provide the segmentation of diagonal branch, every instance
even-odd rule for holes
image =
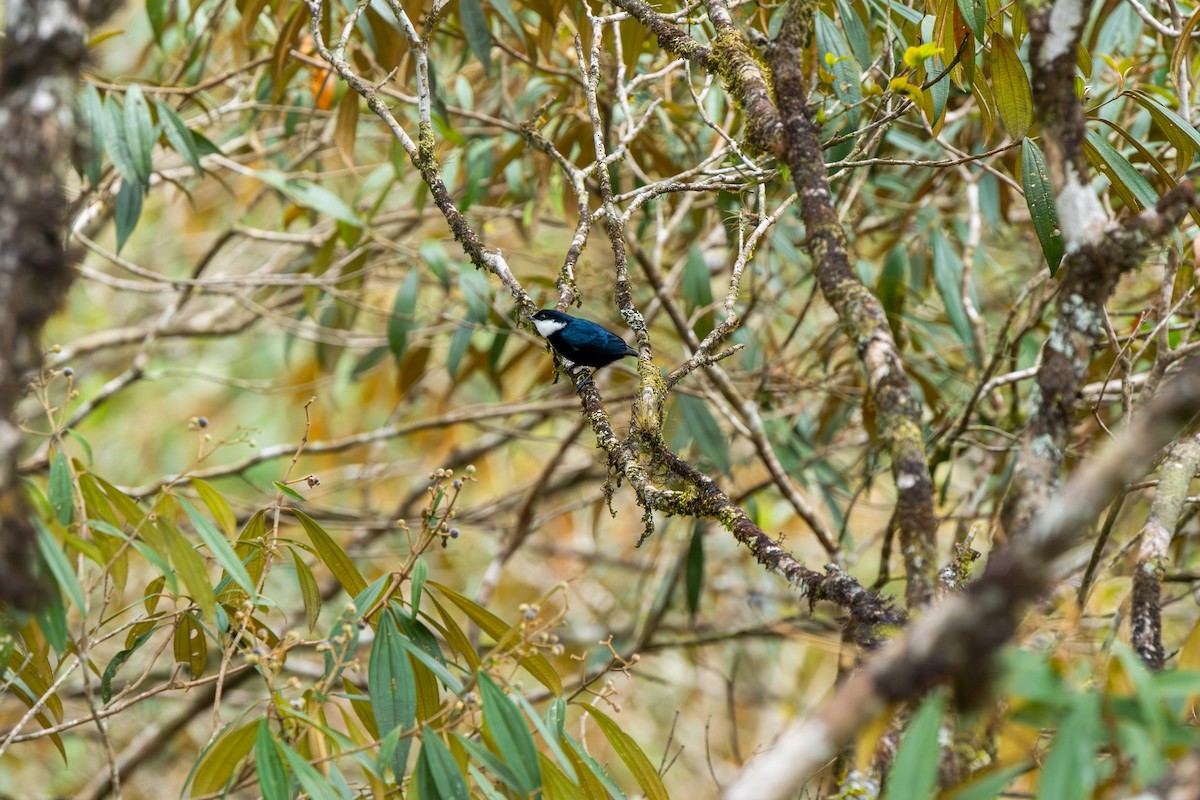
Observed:
[[[1162,637],[1161,606],[1161,582],[1169,545],[1175,533],[1191,481],[1200,465],[1200,438],[1190,437],[1172,446],[1159,470],[1159,481],[1149,513],[1141,532],[1141,543],[1133,580],[1131,620],[1133,646],[1147,666],[1156,670],[1162,669],[1165,659]]]
[[[862,282],[850,264],[845,233],[838,218],[828,181],[817,125],[806,103],[809,85],[802,57],[816,4],[808,0],[790,0],[779,38],[772,49],[775,92],[784,128],[785,156],[800,199],[800,212],[807,231],[807,246],[822,293],[837,314],[843,329],[854,344],[866,374],[868,388],[877,412],[879,433],[891,456],[893,477],[898,494],[896,512],[908,581],[906,595],[910,608],[926,604],[934,593],[937,566],[936,540],[937,524],[933,504],[934,496],[921,427],[921,408],[911,389],[898,348],[880,302]]]
[[[1024,533],[991,559],[982,576],[961,595],[953,595],[912,624],[902,637],[894,640],[862,669],[851,676],[816,714],[804,719],[785,732],[771,749],[750,763],[725,796],[731,800],[779,800],[790,796],[889,704],[913,698],[940,684],[953,683],[962,699],[975,699],[987,686],[980,673],[1015,632],[1025,608],[1050,586],[1058,573],[1058,559],[1085,536],[1094,517],[1124,491],[1126,483],[1138,477],[1160,448],[1175,438],[1200,409],[1200,361],[1192,359],[1181,374],[1144,408],[1135,423],[1099,456],[1085,464],[1041,512]]]
[[[1049,4],[1023,3],[1029,26],[1034,99],[1050,176],[1055,189],[1055,203],[1067,251],[1062,267],[1063,279],[1049,336],[1043,345],[1035,392],[1030,396],[1033,406],[1001,513],[1001,524],[1011,534],[1024,530],[1059,485],[1064,458],[1075,420],[1076,403],[1090,360],[1092,342],[1103,335],[1104,306],[1121,276],[1141,266],[1146,248],[1171,230],[1197,203],[1193,186],[1186,181],[1160,199],[1156,206],[1120,225],[1111,224],[1088,178],[1089,168],[1083,145],[1086,134],[1085,112],[1075,93],[1076,54],[1090,6],[1089,0],[1059,0]]]

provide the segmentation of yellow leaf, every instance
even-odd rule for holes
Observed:
[[[904,56],[904,62],[911,68],[915,69],[923,65],[925,60],[944,53],[944,48],[938,46],[932,43],[925,43],[918,46],[911,46],[906,49]]]

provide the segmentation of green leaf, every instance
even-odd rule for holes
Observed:
[[[398,728],[405,732],[410,731],[415,724],[417,697],[414,673],[407,652],[402,644],[402,635],[398,628],[392,611],[388,609],[381,615],[370,655],[368,669],[368,686],[372,707],[380,735],[385,736]],[[406,737],[399,740],[392,761],[393,771],[398,782],[403,779],[412,738]]]
[[[255,586],[242,562],[226,539],[207,518],[202,515],[185,497],[178,499],[202,540],[224,570],[246,593],[252,602],[258,601]]]
[[[282,172],[275,170],[261,170],[254,173],[257,178],[285,195],[297,205],[322,213],[358,228],[364,227],[364,223],[352,208],[330,190],[306,180],[290,178]]]
[[[387,327],[388,345],[397,363],[401,361],[407,346],[407,338],[415,323],[415,313],[420,285],[418,268],[414,264],[410,269],[396,295]]]
[[[310,796],[311,800],[350,800],[350,796],[336,791],[331,787],[331,783],[322,774],[295,751],[284,743],[280,743],[280,747],[291,769],[302,789]]]
[[[401,638],[400,642],[409,654],[434,674],[449,690],[457,695],[461,695],[465,688],[462,682],[436,657],[423,648],[415,644],[410,638]],[[405,620],[401,619],[400,621],[403,628]]]
[[[93,450],[88,440],[76,431],[69,429],[63,432],[77,441],[83,449],[87,459],[87,464],[90,468],[94,462],[94,455]]]
[[[232,725],[228,726],[217,740],[202,757],[196,769],[190,792],[193,797],[220,792],[234,778],[236,769],[241,762],[250,752],[254,746],[259,727],[258,723],[251,723],[231,731]]]
[[[72,472],[69,461],[64,451],[59,447],[51,463],[49,481],[49,500],[51,508],[58,522],[64,526],[72,524],[74,518],[74,498]]]
[[[55,588],[49,592],[48,602],[43,605],[35,611],[34,617],[41,631],[55,651],[61,654],[65,652],[69,636],[61,594]]]
[[[94,187],[98,185],[102,172],[105,136],[105,115],[103,103],[96,87],[88,83],[80,93],[80,110],[84,126],[87,132],[86,152],[81,154],[82,162],[79,166],[82,174],[86,176],[90,184]]]
[[[963,271],[962,262],[958,255],[950,246],[941,231],[935,228],[930,234],[930,240],[935,284],[943,300],[951,324],[959,338],[967,347],[967,351],[975,356],[973,333],[964,305],[961,290]]]
[[[884,794],[884,800],[923,800],[933,797],[937,784],[940,751],[938,737],[944,709],[944,695],[939,692],[928,697],[913,716],[907,729],[902,736]]]
[[[1064,245],[1055,203],[1053,190],[1044,156],[1041,150],[1033,140],[1026,138],[1022,143],[1022,183],[1027,204],[1036,233],[1048,264],[1051,277],[1056,274],[1064,252]]]
[[[104,100],[105,128],[105,146],[111,161],[123,180],[140,185],[140,181],[126,137],[123,112],[113,94],[109,94]]]
[[[514,629],[498,617],[451,588],[433,581],[427,581],[427,585],[434,588],[458,607],[485,633],[500,644]],[[518,658],[520,665],[553,694],[557,696],[563,693],[561,678],[544,656],[536,652],[530,652]]]
[[[1001,35],[991,37],[992,83],[998,114],[1003,125],[1014,140],[1023,139],[1033,122],[1031,87],[1025,69],[1011,43]]]
[[[988,16],[986,0],[957,0],[958,7],[968,27],[977,41],[982,42],[986,39],[985,34]]]
[[[203,559],[194,550],[191,545],[173,525],[160,516],[157,525],[165,539],[167,549],[175,569],[183,581],[193,600],[201,609],[206,619],[214,621],[216,604],[214,592],[207,575]]]
[[[461,361],[465,354],[475,330],[474,324],[460,324],[456,329],[452,337],[447,357],[447,370],[451,377],[457,376]]]
[[[897,339],[901,338],[904,321],[904,308],[907,297],[909,267],[907,249],[901,245],[897,245],[888,252],[876,283],[875,292],[886,315],[889,326]]]
[[[147,642],[156,633],[156,629],[151,628],[135,638],[132,644],[114,655],[102,674],[101,683],[101,696],[104,703],[110,702],[113,695],[111,685],[119,670],[133,653]]]
[[[227,537],[234,537],[237,532],[237,525],[236,516],[226,500],[211,484],[198,478],[191,478],[191,485],[212,514],[218,525]]]
[[[558,800],[584,800],[584,795],[580,787],[575,784],[569,776],[544,754],[539,753],[539,762],[544,777],[545,789],[544,796]]]
[[[609,795],[616,800],[626,800],[625,794],[598,762],[588,754],[581,744],[568,734],[564,733],[563,737],[571,749],[579,764],[583,765],[602,786]]]
[[[838,15],[841,25],[856,61],[860,64],[869,64],[874,60],[868,35],[862,20],[849,0],[836,0]]]
[[[479,0],[459,0],[459,17],[471,51],[479,59],[488,75],[492,71],[490,54],[491,44],[491,35],[485,12]]]
[[[314,628],[319,616],[322,604],[321,592],[313,574],[297,550],[293,547],[291,551],[297,574],[303,602],[305,609],[307,625],[310,633]]]
[[[255,760],[260,789],[264,800],[290,800],[291,794],[285,768],[266,719],[259,720],[255,748]]]
[[[309,537],[318,555],[351,597],[355,597],[367,587],[366,581],[345,552],[320,525],[307,515],[297,509],[289,509],[301,523]]]
[[[622,761],[630,771],[649,800],[669,800],[669,796],[659,775],[643,751],[623,729],[620,725],[593,706],[589,706],[587,710]]]
[[[1133,91],[1128,93],[1134,100],[1147,109],[1166,133],[1178,152],[1177,156],[1185,165],[1190,165],[1193,156],[1200,151],[1200,131],[1151,96],[1141,91]],[[1194,26],[1194,19],[1189,21]]]
[[[503,760],[516,777],[521,787],[520,794],[528,796],[538,792],[542,785],[542,776],[538,762],[536,745],[520,710],[486,673],[480,672],[477,677],[483,709],[484,724],[489,730]]]
[[[1013,766],[991,770],[984,770],[974,776],[968,784],[948,794],[947,800],[995,800],[1005,788],[1019,775],[1029,770],[1029,763],[1023,762]]]
[[[147,16],[154,36],[155,42],[161,45],[162,34],[165,29],[168,13],[172,0],[147,0],[146,7]]]
[[[118,255],[138,223],[143,208],[144,190],[138,183],[122,179],[116,200],[116,206],[114,215],[116,232],[116,250]]]
[[[522,794],[522,785],[517,777],[512,771],[501,759],[478,742],[469,739],[456,733],[455,738],[469,754],[471,758],[483,765],[515,793]]]
[[[1100,716],[1099,696],[1093,693],[1078,696],[1073,708],[1063,721],[1043,764],[1037,797],[1041,800],[1082,800],[1090,795],[1098,780],[1094,758],[1104,731]]]
[[[510,0],[490,0],[490,4],[497,12],[501,17],[518,36],[524,36],[524,31],[520,22],[513,10]]]
[[[273,486],[279,491],[290,498],[299,502],[304,502],[306,498],[298,492],[287,485],[279,481],[273,481]]]
[[[685,442],[689,440],[694,441],[700,454],[704,457],[723,473],[730,474],[732,467],[729,457],[729,441],[722,431],[718,423],[709,410],[704,400],[689,394],[681,394],[676,396],[676,408],[682,420],[676,439]]]
[[[419,793],[422,800],[470,800],[465,778],[452,754],[440,737],[433,729],[424,726],[422,734],[422,745],[417,766]]]
[[[928,90],[932,108],[932,113],[929,120],[931,125],[937,125],[943,116],[949,96],[951,79],[948,73],[938,81],[929,86]],[[936,77],[945,70],[945,66],[940,55],[934,55],[924,61],[925,72],[929,79]]]
[[[841,31],[833,21],[824,12],[818,11],[815,20],[815,28],[818,50],[821,55],[828,54],[832,56],[832,63],[827,66],[833,77],[832,86],[837,97],[848,110],[846,115],[852,125],[856,125],[859,117],[859,106],[863,98],[860,77],[862,70]]]
[[[704,258],[703,252],[698,245],[694,245],[690,248],[685,264],[681,288],[689,311],[711,305],[713,301],[710,273]]]
[[[411,574],[411,591],[410,595],[411,599],[411,615],[414,620],[419,612],[421,598],[424,587],[428,577],[429,568],[427,563],[422,557],[418,556],[413,566]]]
[[[1111,181],[1113,188],[1131,210],[1139,211],[1154,205],[1158,199],[1158,194],[1140,173],[1111,145],[1097,131],[1088,131],[1084,144],[1085,152],[1092,164]]]
[[[685,572],[685,583],[687,603],[690,616],[694,619],[698,611],[703,587],[705,568],[705,553],[703,545],[704,538],[702,525],[698,521],[694,526],[686,559]]]
[[[126,92],[124,106],[124,129],[129,152],[139,181],[142,187],[148,187],[153,169],[152,158],[152,150],[155,138],[153,122],[145,96],[137,84],[131,84]]]
[[[64,591],[82,615],[86,615],[86,603],[83,590],[64,552],[51,533],[37,516],[31,516],[36,530],[38,547],[57,585]]]
[[[556,698],[547,709],[548,720],[543,720],[528,700],[522,694],[514,692],[511,696],[514,702],[521,707],[559,763],[572,781],[576,780],[574,765],[561,745],[566,709],[565,701],[561,698]]]
[[[177,112],[168,103],[155,99],[155,106],[166,137],[172,148],[198,173],[203,173],[203,169],[200,159],[200,155],[193,135]]]

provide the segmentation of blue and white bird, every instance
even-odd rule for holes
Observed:
[[[637,356],[638,352],[614,333],[591,321],[574,317],[553,309],[542,309],[528,317],[539,333],[567,363],[568,370],[578,367],[591,367],[593,376],[596,370],[627,356]]]

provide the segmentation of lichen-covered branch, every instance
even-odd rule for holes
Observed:
[[[1133,580],[1131,620],[1133,646],[1145,663],[1152,669],[1159,670],[1164,666],[1165,655],[1162,639],[1161,611],[1160,607],[1161,583],[1169,545],[1175,533],[1191,481],[1200,465],[1200,438],[1188,437],[1171,448],[1159,469],[1159,481],[1147,519],[1142,529],[1138,560]]]
[[[1127,483],[1139,477],[1160,447],[1173,440],[1200,408],[1200,361],[1193,359],[1153,402],[1142,408],[1133,426],[1095,458],[1084,464],[1030,525],[1029,529],[991,559],[982,575],[961,594],[952,595],[910,625],[902,636],[892,641],[861,670],[852,675],[819,711],[794,725],[768,750],[749,763],[725,795],[730,800],[775,800],[795,796],[801,785],[849,742],[859,730],[890,704],[914,698],[938,685],[952,684],[960,701],[979,701],[988,688],[986,671],[998,649],[1014,634],[1028,604],[1040,597],[1056,577],[1059,558],[1080,541],[1099,512],[1123,492]]]
[[[1089,364],[1092,343],[1102,332],[1103,308],[1122,274],[1141,266],[1145,247],[1170,230],[1196,202],[1193,188],[1186,182],[1160,199],[1156,207],[1123,225],[1111,225],[1088,178],[1089,168],[1083,145],[1086,134],[1084,109],[1075,93],[1075,62],[1080,39],[1090,6],[1089,0],[1060,0],[1040,3],[1022,3],[1029,25],[1033,96],[1066,252],[1062,267],[1063,281],[1056,305],[1056,315],[1042,351],[1041,365],[1031,397],[1032,409],[1000,520],[1011,537],[1026,528],[1060,483],[1063,460],[1075,419],[1076,400]]]
[[[630,482],[647,514],[657,511],[669,516],[692,516],[716,520],[731,533],[739,543],[746,545],[757,561],[769,570],[782,575],[812,601],[833,602],[849,614],[849,630],[858,645],[867,650],[877,649],[891,631],[905,623],[905,615],[887,599],[868,589],[834,564],[827,565],[824,574],[807,568],[753,522],[746,513],[729,499],[712,478],[697,470],[670,450],[660,439],[639,439],[636,446],[632,437],[622,440],[615,433],[594,382],[576,383],[584,414],[596,434],[598,446],[608,454],[610,469]],[[640,459],[637,447],[645,447],[646,460]],[[676,485],[677,489],[660,488],[660,484]]]
[[[807,232],[807,246],[821,290],[854,344],[866,373],[868,388],[875,405],[880,436],[890,454],[898,499],[896,508],[907,577],[906,597],[910,607],[925,605],[933,595],[937,568],[936,540],[937,526],[933,503],[934,496],[921,427],[921,409],[911,389],[898,348],[878,298],[861,281],[849,262],[845,235],[832,200],[817,125],[807,105],[808,85],[803,53],[815,5],[809,0],[790,0],[779,38],[772,49],[776,99],[785,131],[786,159],[800,199],[800,210]]]
[[[603,199],[604,222],[616,262],[615,299],[623,318],[635,332],[640,349],[639,372],[641,379],[635,396],[630,437],[618,438],[595,384],[576,375],[576,389],[583,404],[583,412],[609,462],[613,475],[632,484],[648,525],[654,512],[709,518],[721,522],[765,567],[784,576],[812,601],[829,601],[847,611],[849,630],[863,649],[877,649],[891,630],[904,624],[906,615],[885,598],[866,588],[834,564],[823,573],[806,568],[758,526],[708,477],[670,451],[661,438],[661,416],[667,388],[651,357],[649,334],[633,299],[624,244],[624,215],[619,212],[606,168],[598,166],[594,173]],[[503,282],[522,311],[535,308],[530,298],[498,252],[488,251],[475,231],[454,205],[434,160],[432,130],[428,124],[429,87],[422,39],[398,2],[391,5],[413,48],[418,50],[417,79],[421,133],[414,143],[379,97],[376,88],[354,72],[344,57],[344,44],[330,49],[323,40],[320,22],[322,8],[318,0],[306,0],[312,15],[311,31],[318,52],[387,125],[418,168],[448,224],[476,266],[492,272]],[[590,59],[585,59],[582,43],[577,46],[593,128],[598,131],[599,46],[603,23],[596,19]],[[606,165],[609,157],[599,131],[594,138],[597,165]],[[343,33],[343,44],[365,4],[361,3],[350,14]],[[528,129],[526,139],[539,147],[537,134]],[[658,477],[683,488],[660,488]],[[577,237],[586,237],[587,230],[577,226]]]
[[[419,35],[400,2],[392,2],[391,6],[416,56],[419,118],[419,130],[416,142],[408,135],[379,95],[378,89],[353,71],[344,57],[344,49],[354,25],[367,5],[361,2],[347,18],[340,44],[331,51],[325,43],[321,29],[322,3],[318,0],[306,0],[311,16],[311,34],[319,54],[352,89],[366,100],[369,108],[386,123],[420,173],[430,192],[435,204],[442,213],[453,235],[476,267],[496,275],[509,291],[523,315],[536,311],[536,305],[520,285],[500,251],[488,251],[466,219],[456,206],[444,182],[436,159],[431,118],[431,93],[428,75],[426,41]],[[427,27],[436,23],[436,14],[426,20]]]
[[[720,76],[732,96],[744,109],[746,121],[746,140],[754,148],[765,153],[781,155],[784,149],[783,126],[770,91],[766,70],[751,48],[744,34],[733,24],[728,5],[722,0],[705,0],[708,15],[716,33],[711,47],[701,45],[659,14],[644,0],[613,0],[615,5],[632,15],[657,37],[660,45],[671,54],[697,63],[709,72]]]
[[[35,372],[41,363],[40,333],[46,320],[61,305],[74,275],[65,245],[65,199],[62,192],[70,159],[84,144],[76,102],[80,68],[84,62],[89,24],[106,17],[113,4],[83,0],[14,0],[7,5],[3,60],[0,70],[0,171],[4,176],[4,188],[0,192],[0,602],[30,609],[46,595],[31,566],[34,532],[19,487],[17,462],[22,435],[13,414],[24,389],[23,375]]]

